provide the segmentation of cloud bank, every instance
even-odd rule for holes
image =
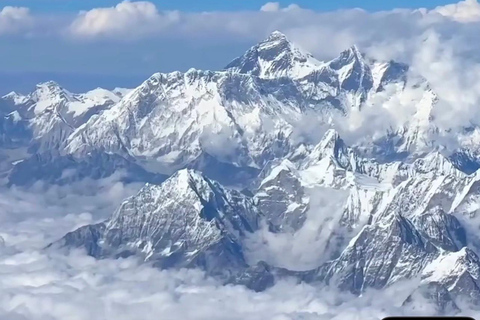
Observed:
[[[19,320],[111,320],[164,319],[253,320],[270,319],[275,320],[346,319],[371,320],[404,313],[426,315],[434,309],[427,304],[419,311],[404,309],[400,307],[410,289],[416,286],[416,282],[402,284],[381,292],[371,291],[358,298],[326,288],[298,283],[292,280],[280,281],[272,288],[262,293],[255,293],[241,286],[224,286],[197,270],[177,270],[163,271],[151,268],[134,259],[96,260],[79,251],[74,251],[67,255],[42,250],[44,246],[76,227],[103,219],[110,214],[118,203],[120,198],[135,192],[138,186],[125,186],[110,180],[82,182],[63,191],[59,188],[39,186],[29,189],[2,190],[0,198],[0,236],[4,239],[0,246],[0,319]],[[324,204],[326,198],[318,203]]]
[[[455,4],[446,5],[437,8],[433,11],[450,18],[456,21],[463,22],[475,22],[480,21],[480,5],[477,0],[466,0]]]

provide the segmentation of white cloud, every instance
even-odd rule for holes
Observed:
[[[268,2],[262,6],[260,10],[266,12],[277,12],[279,11],[281,7],[279,2]]]
[[[261,7],[260,11],[267,12],[274,12],[285,11],[296,10],[301,9],[299,5],[295,4],[291,4],[284,8],[282,8],[279,2],[268,2]]]
[[[459,22],[464,22],[464,23],[480,21],[480,3],[476,0],[465,0],[460,2],[443,6],[438,7],[432,12],[435,12]]]
[[[11,34],[20,32],[28,30],[33,24],[33,18],[30,13],[30,9],[23,7],[17,7],[5,6],[0,12],[0,34]]]
[[[98,8],[83,12],[73,21],[70,28],[72,33],[78,36],[88,37],[103,36],[123,37],[140,36],[151,33],[155,33],[155,29],[168,24],[176,20],[176,16],[174,12],[161,14],[153,3],[146,1],[132,2],[128,1],[124,1],[114,7],[108,8]]]
[[[341,230],[340,223],[348,195],[347,191],[321,188],[313,188],[306,191],[310,199],[309,208],[306,221],[301,229],[294,233],[271,233],[266,225],[259,231],[255,233],[247,240],[246,245],[248,249],[246,253],[249,260],[254,263],[260,261],[264,261],[272,265],[298,271],[310,270],[315,268],[331,259],[332,253],[339,249],[328,244],[333,243],[332,239],[338,239]]]
[[[142,264],[134,259],[97,260],[75,251],[67,255],[40,250],[55,236],[89,220],[84,214],[66,214],[66,212],[77,212],[78,202],[74,201],[64,207],[65,214],[55,211],[48,217],[48,209],[40,207],[38,203],[47,202],[48,195],[33,193],[31,197],[23,195],[20,200],[11,200],[11,209],[20,201],[22,206],[38,208],[43,213],[38,217],[34,215],[23,216],[22,221],[4,219],[0,225],[0,234],[5,237],[5,245],[0,248],[0,319],[25,320],[117,320],[158,319],[160,314],[162,319],[255,320],[267,319],[278,320],[343,319],[373,320],[394,314],[399,315],[407,311],[399,307],[402,301],[416,283],[404,285],[380,292],[368,292],[361,298],[355,298],[347,294],[286,280],[278,283],[272,288],[262,293],[256,293],[239,286],[224,286],[197,270],[181,270],[161,271]],[[91,204],[100,203],[100,199],[90,198]],[[13,216],[15,211],[5,211],[6,215]],[[105,196],[101,192],[97,198]],[[75,195],[79,200],[83,195]],[[39,201],[34,196],[45,199]]]
[[[374,291],[367,292],[360,298],[328,288],[298,283],[288,279],[280,281],[272,288],[262,293],[256,293],[241,286],[225,286],[197,270],[175,270],[163,271],[152,268],[134,259],[96,260],[79,251],[74,251],[67,255],[54,251],[42,250],[46,245],[81,225],[105,219],[125,197],[136,192],[140,185],[122,185],[113,178],[96,181],[86,180],[67,187],[37,185],[29,189],[2,189],[0,193],[0,235],[4,240],[0,248],[0,319],[23,320],[117,320],[158,319],[160,314],[162,319],[215,320],[261,320],[265,319],[280,320],[336,320],[343,319],[374,320],[390,315],[412,314],[427,315],[433,310],[426,303],[421,313],[400,307],[402,302],[417,284],[415,279],[380,292]],[[309,224],[310,229],[301,240],[317,242],[315,238],[307,237],[318,225],[318,221],[327,219],[334,213],[327,210],[318,211]],[[305,254],[314,252],[298,244],[286,247],[291,257],[300,257],[304,262],[309,259]],[[317,200],[319,206],[331,205],[335,209],[334,198],[329,192]]]

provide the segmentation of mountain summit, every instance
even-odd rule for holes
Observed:
[[[300,78],[309,74],[322,66],[322,62],[318,61],[309,53],[304,51],[289,41],[287,37],[282,33],[278,31],[274,31],[269,37],[252,47],[242,56],[237,58],[227,65],[226,69],[234,72],[251,74],[263,78],[269,79],[285,77],[294,78]]]

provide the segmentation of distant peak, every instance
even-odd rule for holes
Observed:
[[[356,55],[361,55],[361,53],[357,45],[355,44],[353,45],[348,49],[346,50],[350,52],[351,52]]]
[[[281,32],[277,30],[275,30],[267,37],[265,41],[285,40],[287,40],[287,39],[286,35]]]
[[[36,85],[35,92],[34,90],[33,94],[47,94],[62,95],[67,94],[67,91],[62,88],[57,82],[53,81],[46,81],[48,82],[43,82]]]
[[[363,54],[361,53],[359,49],[356,45],[352,45],[352,46],[345,50],[340,54],[341,59],[355,60],[359,60],[363,58]]]
[[[311,73],[318,68],[322,63],[317,60],[310,54],[288,40],[286,36],[280,31],[274,31],[264,40],[249,49],[244,55],[237,58],[227,65],[225,69],[238,73],[250,74],[269,79],[282,77],[301,78]]]
[[[42,104],[38,104],[35,108],[35,113],[39,113],[43,111],[47,106],[52,106],[56,105],[61,101],[65,102],[74,101],[73,94],[61,87],[57,82],[53,81],[48,81],[37,84],[35,90],[29,94],[28,98],[37,103],[40,101],[44,101]]]
[[[347,65],[353,64],[358,65],[364,65],[365,63],[364,57],[356,45],[354,45],[349,48],[341,52],[339,56],[331,61],[330,62],[330,67],[335,70],[338,70],[342,68]]]
[[[43,88],[47,87],[51,88],[52,87],[56,87],[60,88],[60,86],[57,82],[53,81],[45,81],[47,82],[42,82],[36,85],[37,88]]]
[[[324,148],[328,145],[334,144],[341,139],[339,133],[335,129],[329,128],[325,133],[319,145],[324,146]]]
[[[12,91],[2,97],[4,99],[13,99],[17,97],[21,96],[21,95],[14,91]]]
[[[190,185],[192,182],[199,181],[203,181],[207,179],[199,172],[195,170],[191,169],[182,169],[178,171],[170,178],[180,184],[183,183]]]

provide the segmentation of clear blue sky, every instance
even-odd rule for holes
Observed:
[[[386,10],[394,8],[414,8],[423,7],[430,8],[455,2],[451,0],[286,0],[274,1],[279,2],[283,5],[294,3],[298,4],[303,7],[317,10],[328,11],[337,9],[359,7],[368,10]],[[160,8],[169,10],[174,9],[185,11],[197,11],[230,10],[234,11],[241,10],[257,10],[269,0],[150,0]],[[90,9],[94,7],[112,6],[119,2],[118,0],[3,0],[1,5],[23,6],[30,7],[33,11],[52,12],[74,12],[80,10]]]

